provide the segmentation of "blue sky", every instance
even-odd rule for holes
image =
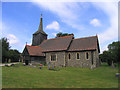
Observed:
[[[40,21],[41,13],[43,14],[43,27],[44,31],[48,34],[48,39],[50,38],[54,38],[56,33],[60,32],[67,33],[74,33],[75,38],[87,37],[92,36],[98,35],[100,45],[101,53],[103,50],[107,50],[107,46],[114,41],[118,41],[118,23],[117,25],[118,16],[117,3],[111,2],[2,2],[2,37],[7,37],[9,40],[11,48],[16,49],[17,49],[21,52],[22,52],[26,42],[29,44],[33,43],[32,42],[32,34],[38,30],[39,25]]]

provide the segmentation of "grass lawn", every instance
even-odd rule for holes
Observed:
[[[60,71],[55,71],[46,69],[49,68],[45,66],[42,70],[38,69],[38,67],[23,66],[15,67],[2,67],[2,87],[5,88],[118,88],[118,80],[115,76],[115,72],[116,74],[118,72],[117,68],[112,69],[114,68],[109,67],[104,64],[100,67],[92,70],[88,68],[84,68],[70,67],[66,67],[60,68]]]

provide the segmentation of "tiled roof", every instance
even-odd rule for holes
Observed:
[[[98,43],[98,39],[97,36],[93,36],[91,37],[87,37],[83,38],[73,39],[71,44],[68,50],[69,51],[75,51],[88,50],[94,50],[98,48],[99,49]]]
[[[34,46],[26,45],[26,47],[30,56],[44,56],[44,54],[42,52],[42,48],[37,46]]]
[[[58,38],[48,39],[44,40],[39,46],[34,46],[26,45],[26,47],[30,56],[44,56],[43,52],[58,51],[77,51],[92,50],[96,50],[98,47],[98,51],[100,52],[98,40],[98,37],[97,36],[87,37],[83,38],[73,39],[73,35],[68,35],[70,36],[56,37]]]
[[[44,40],[39,46],[43,48],[43,52],[56,51],[60,51],[67,50],[69,46],[71,41],[72,41],[73,37],[73,35],[69,35],[69,36],[58,37],[56,38]]]

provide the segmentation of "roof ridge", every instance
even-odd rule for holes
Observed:
[[[44,41],[57,39],[58,38],[63,38],[73,36],[75,35],[68,35],[66,36],[58,37],[49,39],[45,39]]]
[[[91,36],[89,37],[85,37],[73,39],[73,40],[84,39],[96,37],[98,36]]]
[[[26,46],[38,48],[42,48],[43,47],[36,46],[26,45]]]

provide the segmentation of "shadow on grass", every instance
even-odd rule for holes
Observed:
[[[114,63],[114,67],[110,66],[106,63],[105,62],[100,64],[102,65],[99,67],[105,67],[106,69],[106,67],[115,69],[119,69],[119,65],[116,63]]]
[[[56,68],[48,68],[48,70],[56,71],[60,71],[60,68],[58,67],[54,67]]]

